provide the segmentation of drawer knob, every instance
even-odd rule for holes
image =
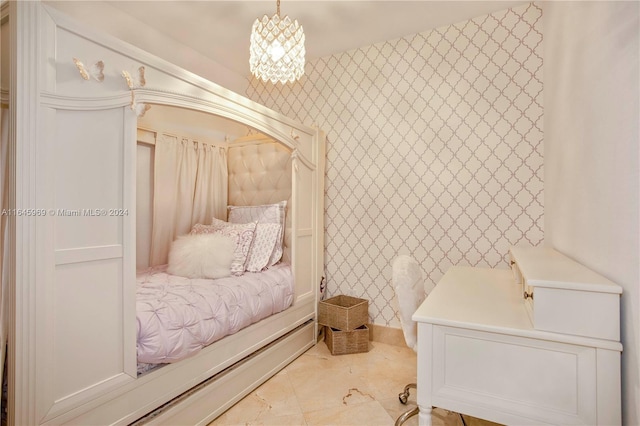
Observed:
[[[530,292],[524,291],[524,300],[529,299],[533,300],[533,292]]]

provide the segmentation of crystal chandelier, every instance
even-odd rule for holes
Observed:
[[[296,81],[303,75],[305,62],[305,49],[304,44],[305,38],[302,26],[298,24],[297,20],[292,21],[288,16],[280,19],[280,0],[277,0],[277,13],[270,18],[266,15],[254,22],[250,42],[250,70],[252,74],[263,81],[279,82],[283,83]]]

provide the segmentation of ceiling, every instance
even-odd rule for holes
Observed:
[[[282,0],[281,5],[281,16],[288,15],[293,19],[297,19],[304,29],[306,40],[306,61],[321,57],[451,24],[525,3],[521,1],[386,1],[344,0],[340,1]],[[241,75],[249,75],[249,36],[253,22],[263,15],[273,15],[276,10],[276,0],[236,1],[106,1],[112,6],[195,50]]]

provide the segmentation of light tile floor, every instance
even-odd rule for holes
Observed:
[[[211,423],[214,426],[247,425],[309,426],[316,425],[393,425],[397,417],[406,410],[415,407],[415,389],[406,406],[400,403],[397,397],[405,385],[416,381],[416,354],[410,349],[371,341],[369,352],[365,353],[332,356],[324,342],[320,342]],[[435,409],[433,418],[434,426],[464,426],[458,414]],[[464,416],[467,425],[487,426],[493,424]],[[418,424],[417,417],[412,417],[405,425],[414,426]]]

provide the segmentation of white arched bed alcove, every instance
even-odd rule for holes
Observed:
[[[159,424],[206,424],[315,343],[317,294],[323,266],[323,209],[324,141],[321,133],[127,44],[79,24],[39,2],[10,2],[8,22],[11,30],[10,143],[10,177],[15,183],[9,207],[29,214],[15,215],[9,222],[10,247],[15,256],[10,265],[9,366],[9,423],[15,424],[124,424],[136,422]],[[210,345],[194,356],[137,377],[136,366],[135,273],[135,213],[137,114],[145,104],[185,108],[234,120],[271,137],[291,150],[290,258],[296,293],[291,307]],[[144,65],[146,84],[136,84],[136,72]],[[104,79],[97,77],[92,66],[102,60]],[[123,76],[124,70],[132,76],[132,88]],[[128,211],[127,215],[113,214],[109,211]],[[78,58],[84,68],[73,61]]]

